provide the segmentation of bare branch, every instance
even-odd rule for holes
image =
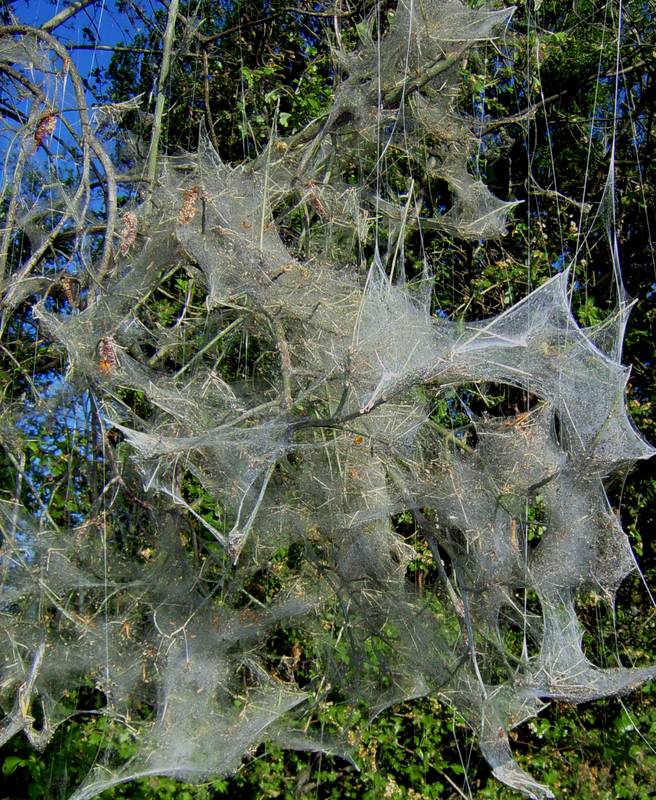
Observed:
[[[41,26],[41,30],[48,32],[53,30],[87,6],[91,5],[96,0],[77,0],[47,21]]]

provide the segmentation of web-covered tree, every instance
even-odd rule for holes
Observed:
[[[125,724],[135,737],[137,753],[124,765],[112,749],[73,796],[80,800],[140,776],[171,775],[193,781],[231,772],[262,741],[353,757],[346,729],[327,734],[317,722],[322,703],[344,703],[373,715],[392,703],[433,693],[453,704],[475,732],[497,778],[533,797],[552,796],[513,762],[507,732],[540,710],[544,699],[582,701],[626,692],[654,675],[653,667],[594,666],[584,652],[575,601],[592,589],[610,603],[635,560],[606,494],[605,480],[652,452],[632,427],[623,405],[627,373],[619,361],[628,304],[615,269],[616,312],[592,326],[581,328],[570,311],[570,273],[562,269],[522,301],[487,321],[455,323],[434,312],[429,244],[447,236],[478,245],[502,236],[514,201],[497,199],[471,169],[477,142],[456,104],[463,60],[482,41],[494,41],[511,19],[508,9],[472,9],[455,0],[419,4],[401,2],[389,18],[374,14],[353,50],[335,49],[344,75],[325,114],[291,136],[282,136],[280,105],[272,113],[268,144],[238,168],[222,162],[203,129],[195,154],[157,157],[159,136],[149,144],[156,180],[143,173],[127,141],[120,155],[131,160],[127,176],[117,174],[103,143],[126,106],[88,111],[81,81],[61,44],[45,31],[17,25],[3,29],[1,65],[10,89],[28,92],[28,113],[15,103],[9,116],[11,177],[4,237],[3,331],[64,357],[38,376],[46,391],[24,367],[13,379],[31,387],[31,406],[12,388],[3,414],[15,499],[2,504],[6,626],[3,644],[4,740],[22,730],[37,747],[46,743],[60,722],[103,694],[103,714]],[[65,401],[73,417],[89,415],[90,429],[75,445],[41,447],[28,470],[23,437],[60,422]],[[483,382],[502,388],[504,401],[519,406],[503,415],[474,414],[467,400]],[[419,589],[406,579],[409,564],[428,551],[439,583]],[[75,451],[63,505],[55,460]],[[143,174],[143,191],[117,210],[120,187]],[[399,516],[410,517],[422,541],[401,535]],[[297,642],[279,658],[277,641],[292,629]],[[49,150],[54,137],[70,154],[60,165]],[[34,80],[33,71],[54,81],[51,92]],[[168,24],[170,46],[177,5],[172,3]],[[53,100],[70,86],[74,103]],[[298,670],[301,660],[317,664],[313,673]]]

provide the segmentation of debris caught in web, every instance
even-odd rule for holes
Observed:
[[[274,138],[260,158],[235,168],[222,162],[204,135],[195,154],[162,158],[153,202],[129,207],[114,231],[111,191],[106,193],[106,248],[81,241],[73,276],[37,270],[38,236],[3,290],[3,324],[29,298],[38,329],[65,357],[67,391],[95,400],[109,451],[105,456],[107,483],[93,508],[63,529],[42,506],[31,513],[16,502],[0,501],[3,636],[0,651],[0,743],[22,731],[36,747],[44,747],[59,724],[75,712],[76,689],[91,683],[106,697],[105,713],[133,730],[136,756],[122,764],[111,751],[72,797],[81,800],[138,777],[167,774],[193,782],[232,772],[263,740],[351,757],[346,736],[325,737],[311,725],[313,710],[324,699],[360,703],[373,714],[394,703],[431,693],[451,702],[472,727],[497,778],[531,797],[552,797],[513,760],[507,734],[553,698],[575,703],[627,692],[655,676],[655,668],[601,668],[587,659],[576,599],[592,590],[612,604],[618,587],[636,561],[604,488],[607,478],[652,454],[627,417],[624,396],[628,375],[619,358],[627,303],[621,297],[616,322],[582,330],[571,313],[566,269],[496,318],[463,325],[431,315],[429,267],[418,286],[405,281],[400,242],[412,227],[435,227],[466,240],[503,236],[510,207],[468,173],[474,139],[455,104],[461,60],[470,48],[502,31],[511,12],[472,10],[458,0],[400,1],[380,53],[366,29],[355,52],[339,55],[347,74],[326,117],[289,139]],[[354,158],[376,160],[380,141],[448,183],[454,198],[450,210],[426,217],[407,195],[346,179]],[[481,381],[514,387],[536,398],[530,409],[509,416],[471,419],[471,437],[439,430],[423,388],[437,396]],[[40,197],[10,212],[14,232],[28,219],[46,240],[90,225],[88,166],[79,179],[50,197],[49,230]],[[416,549],[393,527],[392,518],[410,512],[433,556],[442,585],[420,594],[405,576]],[[300,682],[293,671],[300,651],[272,661],[270,645],[277,632],[294,628],[323,667],[321,683]],[[0,58],[19,69],[46,61],[53,42],[15,30],[0,38]],[[149,301],[174,276],[197,293],[169,319],[144,316]],[[281,236],[279,213],[300,206],[317,217],[302,257]],[[37,116],[16,141],[18,166],[25,162],[26,145],[45,142],[56,116]],[[114,516],[119,492],[126,492],[140,530],[133,545],[123,540]],[[86,281],[74,309],[53,307],[47,289],[71,280]],[[387,236],[387,250],[375,246],[363,275],[356,254],[375,226]],[[9,442],[25,408],[16,403],[0,420]],[[80,140],[102,166],[101,147],[82,119]],[[522,653],[511,651],[504,636],[509,619],[523,635]],[[541,536],[529,543],[529,509],[541,509]],[[259,575],[279,588],[259,597],[252,588]],[[293,549],[297,555],[280,582],[275,566]],[[253,347],[247,371],[235,341]]]

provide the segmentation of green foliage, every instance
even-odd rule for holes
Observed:
[[[501,127],[490,123],[474,167],[501,198],[522,201],[506,239],[487,245],[451,241],[440,233],[428,232],[421,244],[436,270],[435,307],[460,319],[483,318],[508,307],[571,261],[577,280],[573,300],[580,325],[589,327],[605,319],[612,304],[612,269],[606,246],[608,214],[591,223],[582,203],[604,208],[613,105],[615,46],[602,17],[607,4],[590,1],[529,3],[519,0],[512,33],[496,49],[490,48],[468,64],[462,106],[492,123],[528,108],[536,112]],[[257,152],[276,125],[280,135],[295,133],[324,112],[336,70],[327,41],[327,21],[282,13],[284,4],[251,2],[194,4],[205,40],[188,41],[173,65],[166,142],[168,149],[193,148],[201,118],[212,128],[222,156],[234,162]],[[369,724],[351,709],[357,733],[351,742],[360,771],[339,758],[267,748],[254,754],[234,777],[191,788],[165,777],[144,780],[105,792],[104,800],[209,800],[251,798],[451,798],[461,792],[485,799],[517,797],[494,781],[470,749],[466,727],[434,699],[393,708]],[[646,4],[628,0],[622,52],[627,71],[623,90],[633,103],[631,126],[626,108],[617,128],[616,190],[621,199],[615,224],[629,293],[640,298],[626,341],[626,359],[633,367],[628,400],[634,422],[647,439],[656,443],[656,381],[652,364],[656,317],[650,231],[654,229],[656,166],[653,89],[656,72],[654,25]],[[513,734],[521,761],[563,797],[591,800],[650,797],[656,780],[656,688],[646,687],[628,699],[569,708],[556,704]],[[107,743],[123,758],[132,755],[138,725],[113,726],[99,713],[68,720],[42,755],[15,737],[1,752],[4,795],[10,798],[62,798],[83,778]],[[34,431],[23,432],[25,459],[52,517],[65,526],[87,514],[93,503],[102,442],[63,430],[44,432],[36,422]],[[655,659],[656,619],[636,578],[621,589],[617,617],[600,617],[595,602],[588,609],[589,629],[601,633],[604,646],[594,659],[611,661],[618,641],[625,642],[620,658],[633,664]],[[28,323],[5,331],[0,359],[0,397],[13,400],[33,391],[35,376],[46,383],[60,357],[41,345]],[[642,465],[622,488],[622,515],[649,582],[656,578],[656,550],[647,533],[656,527],[656,478]],[[173,327],[182,316],[202,318],[201,293],[180,271],[141,310],[144,326]],[[159,58],[132,51],[116,54],[105,78],[107,96],[119,101],[151,89]],[[516,400],[489,387],[467,387],[468,394],[442,398],[432,407],[435,424],[457,432],[470,422],[465,409],[493,413]],[[223,375],[245,377],[239,349],[246,335],[238,326],[214,341],[220,331],[203,331]],[[138,512],[114,511],[114,523],[136,554],[157,545],[142,533]],[[276,642],[275,657],[302,647],[295,678],[312,682],[312,642],[299,642],[291,629]],[[196,482],[186,477],[185,498],[212,526],[226,526],[222,512]],[[275,595],[293,552],[281,551],[268,574],[256,577],[250,589],[255,598]],[[409,577],[418,588],[436,581],[434,564],[425,546],[409,567]],[[0,489],[5,497],[15,491],[16,469],[0,449]],[[320,719],[328,731],[344,727],[343,707],[327,706]],[[220,556],[200,526],[185,543]],[[354,39],[365,9],[361,8],[344,24],[343,37]],[[436,183],[424,209],[429,211],[450,200]],[[155,31],[129,42],[135,48],[159,48]],[[304,215],[299,207],[289,214],[289,230],[300,237]],[[142,399],[134,393],[121,399],[139,415],[148,416]],[[405,163],[400,158],[388,179],[404,188]],[[276,357],[269,343],[249,341],[262,360]],[[540,508],[530,509],[531,539],[540,538]],[[185,352],[168,352],[161,357],[181,367],[187,361]],[[143,114],[126,117],[125,124],[135,130],[148,122]],[[422,262],[408,241],[409,271]],[[272,18],[268,25],[247,27],[264,13]],[[412,537],[408,519],[398,519],[397,528]]]
[[[371,723],[352,715],[348,722],[355,730],[352,743],[357,768],[335,757],[297,753],[270,746],[257,751],[233,777],[193,787],[165,777],[145,779],[104,792],[101,800],[249,800],[253,798],[286,798],[311,797],[323,800],[395,798],[399,800],[428,800],[456,796],[455,786],[467,794],[491,800],[512,800],[518,796],[494,780],[474,750],[466,726],[435,700],[425,699],[395,707]],[[653,688],[646,687],[628,700],[592,703],[575,708],[555,704],[512,735],[522,765],[554,788],[559,797],[581,800],[608,800],[651,797],[656,757],[650,745],[656,732],[656,698]],[[2,764],[5,795],[11,798],[65,798],[68,789],[82,779],[96,758],[99,748],[111,740],[122,758],[131,754],[133,737],[129,729],[110,730],[101,716],[81,722],[71,721],[42,756],[16,741],[7,749]],[[328,729],[338,729],[345,722],[343,709],[327,708],[322,719]]]

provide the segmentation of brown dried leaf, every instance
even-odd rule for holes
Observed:
[[[60,282],[65,296],[71,308],[77,308],[78,295],[79,289],[78,281],[68,275],[60,275]]]
[[[330,219],[330,215],[323,203],[321,199],[318,187],[315,181],[311,180],[308,184],[309,191],[308,196],[310,203],[321,220],[325,222]]]
[[[119,251],[120,255],[125,257],[136,240],[138,225],[138,218],[134,212],[129,211],[124,213],[122,218],[123,222],[123,226],[120,232],[120,240]]]
[[[113,338],[109,336],[105,336],[100,339],[98,345],[98,366],[101,374],[108,377],[113,375],[118,365],[117,345]]]
[[[182,225],[190,223],[194,218],[196,214],[198,206],[198,203],[201,197],[201,188],[196,186],[184,191],[183,202],[177,218],[177,223]]]
[[[37,126],[34,136],[34,151],[36,151],[43,142],[43,140],[54,132],[57,120],[57,116],[51,112],[48,112],[41,117]]]

